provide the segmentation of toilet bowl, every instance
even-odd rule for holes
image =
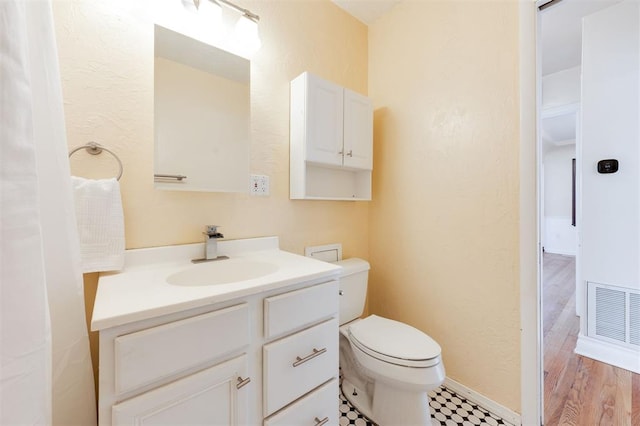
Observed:
[[[348,259],[336,263],[343,267],[340,279],[340,350],[341,388],[346,399],[361,413],[380,426],[403,425],[431,425],[427,392],[441,385],[445,377],[445,372],[441,357],[441,348],[433,339],[421,331],[404,323],[374,315],[359,318],[363,311],[368,277],[369,263],[360,259]]]

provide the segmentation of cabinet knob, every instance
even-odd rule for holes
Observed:
[[[322,419],[317,418],[319,417],[315,417],[314,420],[316,422],[314,426],[320,426],[324,425],[329,422],[329,417],[325,417]]]
[[[237,379],[237,383],[236,385],[237,389],[239,389],[250,383],[251,380],[250,377],[243,379],[239,376]]]
[[[353,155],[352,150],[349,150],[346,154],[347,156],[352,157],[353,157]]]

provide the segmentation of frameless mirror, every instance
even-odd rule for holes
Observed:
[[[250,64],[248,60],[155,24],[154,65],[154,112],[155,150],[154,179],[156,188],[171,190],[226,192],[244,192],[248,191],[249,166]]]

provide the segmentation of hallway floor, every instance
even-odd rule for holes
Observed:
[[[579,319],[576,315],[575,306],[575,257],[544,253],[543,302],[544,374],[544,412],[546,426],[598,426],[602,425],[621,426],[640,426],[640,375],[574,354],[579,328]]]

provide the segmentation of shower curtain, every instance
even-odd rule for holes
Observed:
[[[0,5],[0,294],[0,425],[96,425],[96,416],[93,380],[84,312],[82,277],[79,266],[79,246],[70,183],[61,89],[51,8],[49,0],[1,0]]]

